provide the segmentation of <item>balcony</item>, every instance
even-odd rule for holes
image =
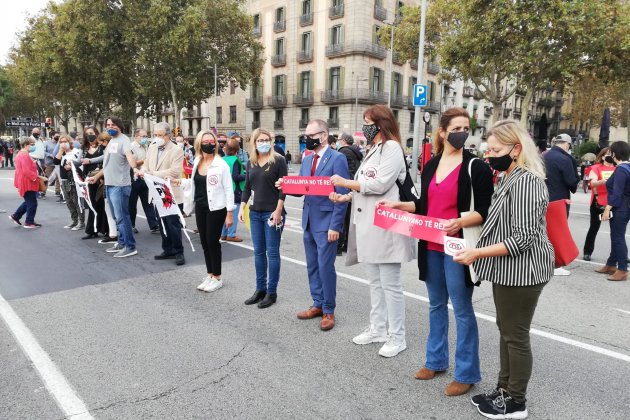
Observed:
[[[555,98],[556,104],[556,106],[562,106],[564,103],[564,97],[562,93],[557,93]]]
[[[166,106],[158,113],[161,115],[173,115],[175,114],[174,109],[175,108]]]
[[[253,97],[251,98],[247,98],[246,101],[246,107],[252,109],[261,109],[263,106],[263,101],[262,97]]]
[[[313,50],[309,50],[311,51],[299,51],[297,52],[296,61],[299,63],[303,63],[312,62],[313,60]]]
[[[299,128],[301,129],[305,129],[307,127],[309,120],[299,120]]]
[[[526,90],[521,88],[517,88],[515,91],[515,94],[519,96],[523,96],[523,98],[526,94]]]
[[[509,118],[510,114],[512,110],[509,108],[505,108],[503,111],[503,118]]]
[[[515,108],[513,112],[513,118],[518,119],[521,117],[522,113],[520,108]]]
[[[339,128],[339,120],[337,119],[327,119],[327,123],[330,129],[331,128]]]
[[[379,44],[366,41],[362,42],[359,42],[347,44],[331,44],[326,46],[325,53],[326,57],[341,57],[356,54],[369,56],[377,58],[384,59],[387,55],[387,50]]]
[[[274,108],[282,108],[287,106],[287,96],[285,95],[274,95],[276,96],[272,96],[268,97],[268,105]]]
[[[262,33],[261,28],[262,27],[258,26],[252,29],[252,35],[255,37],[260,37]]]
[[[260,121],[252,121],[251,127],[253,131],[254,130],[256,130],[254,129],[260,128]]]
[[[427,64],[427,72],[430,74],[435,75],[439,74],[441,69],[438,63],[430,62],[428,63]]]
[[[202,119],[201,111],[200,107],[195,108],[197,109],[188,109],[185,114],[183,118],[184,119]]]
[[[306,93],[299,94],[295,94],[293,97],[293,104],[297,106],[309,106],[313,104],[314,100],[313,96],[310,92],[306,92]]]
[[[379,5],[375,4],[374,7],[374,18],[380,21],[385,21],[387,18],[387,9]]]
[[[278,21],[274,22],[273,28],[275,33],[277,33],[282,32],[286,30],[286,21],[284,20],[280,21]]]
[[[483,96],[479,89],[475,88],[473,94],[473,98],[477,100],[481,100],[483,97]]]
[[[424,107],[424,110],[429,112],[432,113],[437,113],[441,111],[441,106],[439,101],[428,101],[427,104],[428,105]]]
[[[404,62],[401,58],[401,57],[400,53],[396,52],[394,52],[392,56],[392,62],[395,64],[399,65],[403,65],[404,63]]]
[[[402,108],[406,105],[408,101],[408,97],[407,96],[397,95],[392,95],[391,98],[391,107],[394,108]]]
[[[463,89],[463,97],[473,97],[474,95],[474,88],[470,86],[465,86]]]
[[[412,69],[417,70],[418,66],[418,62],[417,59],[414,59],[410,60],[410,65]]]
[[[555,98],[551,96],[547,96],[547,97],[540,98],[537,102],[538,105],[544,107],[549,108],[555,105]]]
[[[284,121],[282,120],[275,120],[273,124],[274,130],[283,129],[284,129]]]
[[[342,3],[335,6],[333,6],[329,8],[329,18],[331,19],[335,19],[340,18],[344,16],[344,4]]]
[[[278,67],[285,66],[286,64],[286,55],[284,54],[276,54],[278,55],[273,55],[271,58],[271,65],[274,67]]]
[[[375,91],[364,89],[354,90],[356,89],[341,89],[339,90],[329,90],[321,92],[321,101],[326,104],[334,104],[353,103],[356,101],[362,104],[387,104],[388,93],[384,92]]]
[[[484,110],[484,116],[488,117],[492,116],[493,112],[493,108],[491,107],[485,107]]]
[[[313,22],[313,12],[309,12],[311,13],[308,13],[300,15],[299,22],[300,22],[300,26],[307,26],[312,24]]]

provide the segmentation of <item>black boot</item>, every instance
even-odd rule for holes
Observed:
[[[255,304],[261,301],[266,296],[266,292],[264,291],[259,291],[257,290],[250,298],[245,301],[245,305],[250,305]]]
[[[262,308],[260,309],[266,308],[272,305],[276,302],[277,298],[277,294],[266,294],[263,300],[258,303],[258,308]]]

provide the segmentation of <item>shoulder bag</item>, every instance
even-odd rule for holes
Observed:
[[[476,248],[477,243],[481,233],[482,225],[478,225],[476,226],[466,227],[462,228],[463,236],[465,243],[465,247],[471,249]],[[461,217],[464,217],[474,212],[474,192],[472,184],[472,171],[471,171],[473,162],[479,158],[474,158],[470,160],[468,167],[468,171],[471,182],[471,197],[469,211],[463,212],[461,213]],[[477,281],[477,277],[475,273],[472,264],[470,267],[469,265],[471,280],[475,284]]]

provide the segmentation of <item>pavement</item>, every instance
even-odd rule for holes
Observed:
[[[428,329],[427,289],[417,278],[416,262],[403,265],[403,278],[406,297],[407,350],[390,360],[377,355],[379,345],[356,346],[350,340],[368,324],[369,294],[362,265],[346,267],[342,256],[337,259],[338,282],[337,325],[331,332],[320,332],[317,320],[299,321],[294,314],[310,305],[300,222],[302,199],[290,197],[287,201],[288,217],[281,244],[282,264],[278,303],[264,310],[242,304],[255,290],[255,275],[251,243],[246,227],[237,227],[245,242],[223,244],[225,287],[210,295],[195,290],[205,272],[198,236],[192,235],[195,253],[186,245],[186,265],[177,268],[172,260],[154,261],[152,256],[161,252],[159,235],[152,235],[143,219],[137,221],[138,256],[114,260],[96,240],[80,241],[81,233],[62,229],[68,220],[67,207],[55,203],[52,196],[40,202],[36,220],[44,226],[36,231],[18,228],[4,215],[0,215],[0,315],[0,419],[102,419],[345,418],[482,419],[466,397],[445,397],[442,391],[452,379],[452,366],[448,373],[428,382],[416,381],[412,375],[422,365]],[[568,267],[572,275],[553,278],[542,294],[532,328],[534,368],[528,394],[528,408],[532,419],[628,419],[630,408],[627,387],[630,375],[630,283],[611,283],[592,271],[605,260],[610,247],[607,225],[602,224],[592,262],[577,260]],[[482,382],[473,388],[474,394],[495,386],[498,369],[498,333],[494,320],[494,307],[488,283],[476,289],[473,300],[479,324]],[[587,194],[577,193],[571,206],[570,227],[580,249],[589,224]],[[0,207],[11,212],[21,201],[12,185],[12,171],[0,170]],[[454,321],[451,316],[450,348],[454,350]],[[192,217],[187,228],[194,229]]]

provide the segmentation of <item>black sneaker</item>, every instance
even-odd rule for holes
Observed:
[[[159,227],[155,227],[155,228],[150,229],[150,232],[153,234],[160,234],[160,230]]]
[[[470,400],[473,405],[477,407],[480,404],[485,401],[491,401],[501,395],[500,389],[499,385],[493,389],[491,389],[481,394],[474,395]]]
[[[481,402],[477,408],[478,412],[485,417],[492,419],[527,419],[528,413],[525,403],[518,403],[514,401],[511,395],[509,395],[502,390],[500,390],[501,395],[493,400]]]
[[[12,213],[9,217],[14,223],[20,226],[22,225],[22,224],[18,218],[13,214]]]
[[[587,261],[591,261],[591,255],[589,254],[584,254],[583,257],[584,260]]]

